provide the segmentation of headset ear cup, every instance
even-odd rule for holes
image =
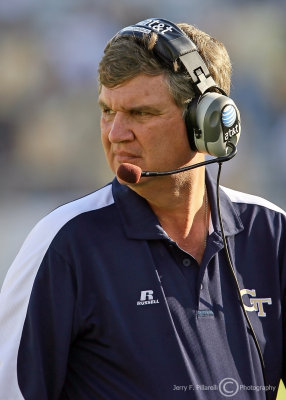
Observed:
[[[185,112],[185,123],[187,131],[187,134],[190,146],[192,150],[197,151],[198,151],[195,141],[195,137],[197,129],[196,113],[198,101],[199,101],[199,97],[194,97],[188,104],[187,108]]]
[[[217,157],[225,156],[228,152],[229,147],[228,144],[230,142],[236,146],[240,136],[241,127],[240,124],[240,116],[239,111],[232,99],[224,95],[212,92],[209,92],[202,96],[197,104],[195,117],[196,123],[196,129],[193,137],[197,151]]]

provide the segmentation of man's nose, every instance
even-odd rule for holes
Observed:
[[[127,113],[121,112],[116,112],[116,113],[113,120],[111,128],[108,135],[109,141],[112,143],[117,143],[125,141],[130,141],[134,139],[134,133],[133,133],[131,125],[130,120],[126,114]]]

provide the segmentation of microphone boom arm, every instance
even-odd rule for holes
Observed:
[[[206,165],[207,165],[215,163],[222,163],[227,161],[233,158],[237,153],[237,147],[232,143],[230,142],[226,145],[228,146],[232,149],[230,153],[224,156],[223,156],[208,160],[195,164],[181,168],[174,170],[157,172],[159,171],[142,171],[141,173],[141,177],[160,176],[162,176],[174,174],[182,172],[196,168]]]

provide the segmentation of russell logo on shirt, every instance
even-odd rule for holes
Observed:
[[[141,301],[137,301],[137,305],[139,306],[143,305],[158,304],[160,300],[154,299],[153,292],[153,290],[143,290],[145,291],[141,291],[140,300]]]

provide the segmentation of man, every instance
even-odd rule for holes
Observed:
[[[42,220],[28,237],[7,276],[1,292],[0,327],[1,336],[0,399],[152,400],[159,399],[256,399],[275,398],[279,381],[285,374],[285,351],[284,347],[286,262],[285,255],[285,213],[272,204],[260,198],[221,188],[222,219],[226,238],[225,244],[217,209],[216,186],[203,166],[170,175],[129,179],[133,167],[145,171],[166,171],[193,166],[204,162],[204,153],[195,150],[193,139],[199,147],[203,129],[195,128],[196,119],[190,115],[195,97],[195,115],[206,97],[214,108],[213,98],[224,102],[230,86],[230,61],[223,45],[192,26],[180,24],[183,34],[170,21],[151,19],[124,29],[109,42],[99,68],[102,143],[109,165],[117,176],[112,183],[90,195],[59,208]],[[195,69],[196,77],[184,67],[184,53],[170,65],[168,55],[185,45],[197,56],[193,41],[203,59]],[[222,151],[229,151],[230,142],[223,131]],[[218,128],[223,123],[219,120],[209,122]],[[227,133],[236,138],[235,127]],[[226,257],[226,245],[231,259]],[[237,116],[230,124],[237,124]]]

